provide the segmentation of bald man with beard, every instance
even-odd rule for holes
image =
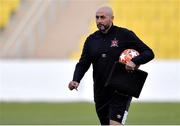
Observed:
[[[112,9],[109,7],[105,6],[100,8],[96,12],[96,22],[98,30],[92,34],[88,36],[84,44],[83,50],[79,61],[76,65],[73,78],[70,82],[68,86],[70,90],[77,89],[81,80],[86,72],[89,68],[92,63],[93,67],[93,71],[94,91],[94,100],[97,114],[100,121],[101,125],[124,125],[128,114],[128,110],[132,99],[132,97],[123,95],[115,89],[110,87],[105,87],[105,84],[112,67],[115,62],[119,60],[120,53],[124,50],[130,48],[137,50],[141,54],[134,58],[129,62],[125,66],[126,70],[131,72],[137,68],[136,66],[147,63],[154,58],[154,54],[152,50],[131,31],[125,28],[120,27],[113,25],[113,21],[114,17]]]

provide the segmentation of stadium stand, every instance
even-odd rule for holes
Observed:
[[[151,47],[152,47],[155,52],[157,60],[158,59],[180,59],[180,1],[178,0],[155,0],[157,1],[152,0],[148,1],[136,0],[137,1],[129,0],[109,0],[109,5],[113,7],[115,18],[114,24],[131,29],[144,41]],[[77,50],[77,52],[76,52],[70,56],[73,59],[78,59],[79,55]],[[94,29],[95,32],[95,24],[91,23],[90,25],[91,29],[90,32],[91,34]],[[83,42],[81,40],[80,45],[80,50],[82,49]],[[81,53],[80,51],[78,52]]]
[[[151,47],[152,47],[155,52],[157,59],[180,59],[180,29],[179,31],[180,23],[180,0],[151,0],[147,1],[137,0],[136,1],[130,0],[104,0],[88,1],[54,0],[50,1],[46,0],[39,0],[35,1],[29,0],[23,0],[20,7],[25,8],[23,3],[30,3],[26,5],[28,5],[29,9],[18,9],[21,10],[17,13],[27,12],[24,16],[20,16],[19,20],[10,27],[15,29],[11,30],[7,30],[6,38],[2,40],[5,41],[6,45],[2,45],[0,42],[1,58],[48,58],[71,59],[78,59],[81,53],[82,47],[87,36],[92,33],[96,30],[96,26],[94,16],[96,9],[100,6],[104,5],[109,5],[113,7],[115,18],[114,24],[131,29],[144,41]],[[20,0],[12,0],[17,2],[11,5],[15,7],[14,8],[19,6]],[[2,4],[5,1],[11,1],[9,0],[0,0],[0,12],[2,12]],[[17,31],[21,26],[21,30]],[[8,34],[11,32],[13,34]],[[10,9],[13,11],[14,9]]]
[[[7,25],[9,21],[12,14],[17,10],[20,5],[20,0],[0,0],[0,29],[5,28]]]
[[[17,12],[16,13],[11,19],[9,23],[0,35],[0,57],[4,59],[11,58],[28,58],[31,53],[34,52],[34,48],[35,43],[39,44],[40,39],[42,39],[42,33],[43,35],[45,31],[42,29],[46,29],[46,27],[43,22],[39,22],[40,17],[41,19],[42,13],[43,11],[47,9],[47,0],[39,0],[35,1],[31,0],[23,0],[22,2],[21,0],[21,5]],[[35,26],[35,24],[36,26],[38,21],[38,27]],[[39,35],[40,33],[41,31],[41,35]],[[38,41],[33,41],[36,40]],[[34,34],[35,32],[35,36]]]
[[[15,46],[12,46],[11,49],[10,49],[5,52],[4,51],[7,45],[9,45],[9,43],[8,42],[10,38],[17,33],[17,28],[21,22],[27,14],[27,13],[31,7],[33,3],[33,1],[31,0],[1,0],[1,2],[0,6],[3,7],[1,6],[5,4],[1,4],[5,2],[7,7],[6,9],[9,8],[11,8],[11,14],[8,21],[6,26],[1,27],[2,29],[0,31],[0,56],[1,58],[5,58],[9,57],[7,53],[12,52],[12,48],[16,49],[15,48]],[[5,14],[1,13],[0,13],[1,16]],[[18,50],[17,47],[16,50]],[[11,42],[14,43],[16,42]],[[0,21],[2,21],[1,19]],[[21,37],[20,35],[19,37]],[[13,58],[15,58],[14,56]]]
[[[97,7],[104,3],[106,0],[91,1],[87,1],[55,0],[42,0],[32,1],[32,4],[24,17],[19,23],[15,25],[16,29],[13,35],[9,35],[5,45],[1,48],[1,58],[47,58],[54,58],[67,59],[72,52],[72,51],[77,49],[77,45],[79,41],[80,36],[86,32],[90,21],[94,17],[94,13]],[[29,2],[30,0],[24,0]],[[23,9],[23,5],[22,6]]]

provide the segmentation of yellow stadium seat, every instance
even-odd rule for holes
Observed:
[[[114,22],[114,24],[123,27],[125,27],[131,30],[131,29],[148,45],[153,49],[155,53],[155,57],[158,59],[180,59],[180,0],[147,0],[149,1],[143,0],[109,0],[109,4],[112,8],[114,12],[115,17]],[[90,24],[90,28],[89,33],[93,33],[96,29],[96,25],[94,21]],[[80,49],[79,52],[79,56],[81,52],[81,50]]]
[[[6,26],[9,20],[10,16],[10,11],[9,7],[5,1],[6,0],[1,0],[0,3],[0,28],[2,28]]]
[[[15,12],[18,8],[20,4],[20,0],[6,0],[6,3],[9,7],[11,13]]]
[[[19,6],[20,2],[20,0],[0,0],[0,28],[3,28],[8,24],[11,14],[16,11]]]
[[[156,58],[161,59],[180,59],[180,12],[180,1],[178,0],[166,0],[168,1],[158,0],[155,1],[151,0],[147,1],[137,0],[136,1],[132,0],[109,0],[109,2],[113,9],[115,17],[115,24],[126,27],[133,30],[137,35],[151,47],[152,47],[155,52]]]

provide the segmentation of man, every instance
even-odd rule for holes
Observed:
[[[119,61],[119,56],[123,50],[128,48],[132,48],[138,51],[141,54],[130,61],[130,62],[125,65],[126,70],[131,72],[138,66],[142,64],[146,63],[154,58],[153,51],[146,45],[131,31],[127,29],[119,27],[113,25],[113,20],[114,18],[112,9],[109,7],[102,7],[97,10],[96,15],[96,20],[97,26],[99,30],[92,34],[86,39],[80,59],[76,66],[74,73],[73,80],[69,84],[69,90],[77,89],[79,85],[80,81],[92,63],[93,67],[93,71],[94,91],[94,98],[96,109],[97,114],[100,121],[101,125],[124,125],[128,113],[128,109],[132,98],[131,96],[126,96],[122,95],[117,91],[108,87],[108,88],[104,86],[107,78],[115,61]]]

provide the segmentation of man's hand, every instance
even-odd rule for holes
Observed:
[[[68,86],[69,89],[71,90],[76,89],[76,91],[79,85],[79,83],[75,81],[71,81]]]
[[[129,63],[126,63],[125,67],[128,72],[133,72],[134,70],[139,68],[139,66],[135,66],[137,65],[131,61],[127,62]]]

